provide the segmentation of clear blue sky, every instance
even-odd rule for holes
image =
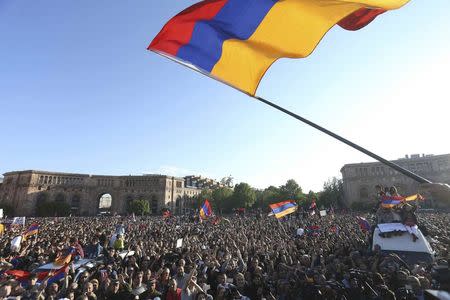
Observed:
[[[345,164],[372,160],[348,147],[230,88],[147,51],[147,46],[168,19],[195,1],[154,0],[118,1],[50,1],[0,0],[0,119],[2,126],[0,154],[0,172],[28,169],[120,175],[124,174],[165,173],[172,175],[200,174],[218,179],[229,174],[256,187],[281,184],[293,177],[304,189],[318,191],[329,177],[340,175],[339,169]],[[309,58],[294,60],[284,59],[277,62],[266,75],[257,93],[348,138],[389,159],[395,159],[411,153],[450,153],[450,142],[448,138],[450,46],[450,0],[413,1],[402,9],[385,14],[359,32],[349,32],[337,27],[332,29]]]

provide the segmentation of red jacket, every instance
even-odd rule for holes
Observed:
[[[168,291],[166,296],[166,300],[181,300],[181,294],[182,290],[179,288],[177,288],[176,292],[174,292],[171,290]]]

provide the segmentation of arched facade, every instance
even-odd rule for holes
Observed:
[[[184,178],[161,175],[123,176],[104,176],[68,173],[60,173],[31,170],[5,173],[3,183],[0,187],[0,204],[5,203],[15,208],[15,215],[26,216],[33,216],[36,212],[36,205],[43,201],[63,201],[68,203],[71,208],[72,215],[97,215],[99,211],[99,201],[102,195],[110,194],[112,199],[109,211],[113,214],[127,214],[129,203],[136,199],[143,199],[149,202],[152,214],[160,214],[162,209],[166,207],[172,209],[174,213],[181,212],[183,207],[183,201],[179,200],[200,193],[200,188],[184,187]]]

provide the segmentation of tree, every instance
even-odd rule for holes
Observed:
[[[283,200],[297,200],[301,198],[302,198],[303,193],[301,188],[298,184],[294,179],[289,179],[286,183],[285,185],[280,186],[279,190],[280,192],[280,196],[286,199]]]
[[[233,195],[233,190],[227,187],[222,187],[212,191],[212,204],[220,213],[224,209],[231,200],[231,198]]]
[[[148,201],[141,199],[137,199],[139,200],[134,200],[130,203],[129,207],[129,211],[136,214],[137,215],[144,215],[149,214],[150,210],[150,206]]]
[[[37,207],[36,211],[37,215],[42,217],[63,216],[67,216],[71,213],[71,208],[69,204],[65,201],[51,201],[53,202],[42,201]]]
[[[248,208],[250,207],[255,203],[256,199],[256,195],[255,191],[249,184],[245,183],[240,183],[235,186],[233,195],[231,203],[233,208],[237,208],[242,207]]]
[[[220,183],[227,187],[232,188],[233,186],[233,177],[230,175],[221,179]]]
[[[345,206],[343,201],[344,197],[343,187],[343,183],[342,179],[334,177],[333,178],[324,183],[323,191],[320,192],[317,205],[320,206],[322,205],[326,207],[332,206],[337,207]]]
[[[269,186],[269,187],[265,189],[262,193],[261,198],[261,208],[267,208],[268,206],[269,205],[280,201],[281,197],[279,188],[278,188],[274,186]]]

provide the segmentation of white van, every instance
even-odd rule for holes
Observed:
[[[417,237],[416,241],[413,241],[412,235],[408,232],[403,224],[399,223],[384,223],[376,225],[376,226],[373,232],[371,249],[374,250],[376,245],[380,246],[382,252],[387,253],[395,253],[401,257],[404,261],[410,265],[420,262],[432,263],[435,253],[432,249],[428,241],[419,229],[417,229]],[[383,237],[379,235],[383,232],[388,233],[389,237]],[[386,228],[392,228],[393,232],[386,231]],[[401,234],[395,234],[393,230],[397,230],[396,232]]]

